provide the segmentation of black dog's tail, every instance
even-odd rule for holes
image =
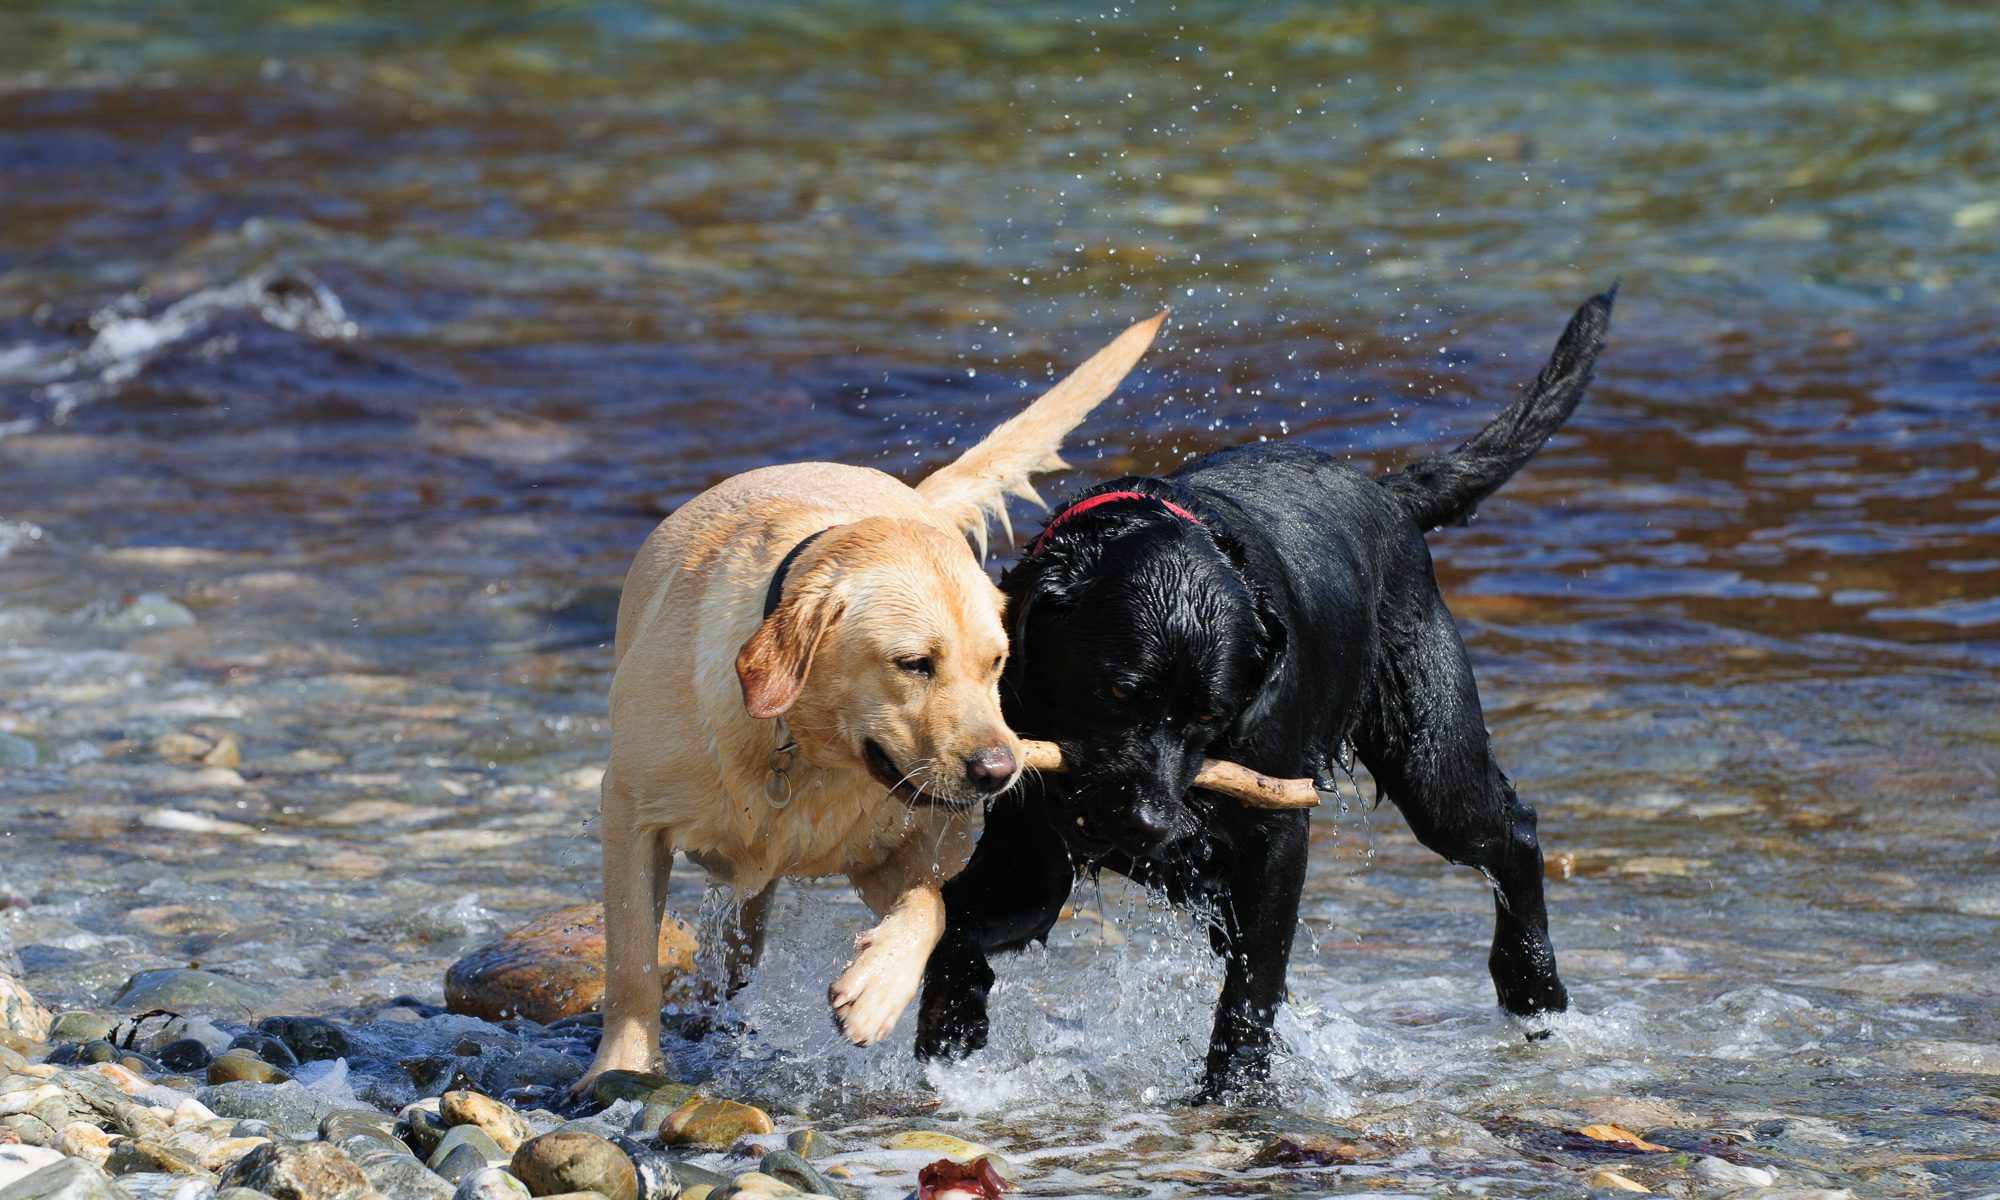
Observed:
[[[1480,501],[1495,492],[1539,450],[1573,412],[1592,378],[1593,366],[1602,348],[1617,289],[1616,285],[1582,305],[1568,324],[1545,367],[1522,395],[1479,433],[1454,450],[1417,461],[1379,480],[1424,530],[1467,521]]]

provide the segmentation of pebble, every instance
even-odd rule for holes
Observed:
[[[958,1162],[965,1162],[994,1153],[990,1147],[935,1130],[914,1129],[900,1132],[888,1139],[884,1146],[892,1150],[917,1150],[938,1154]]]
[[[545,1025],[598,1008],[602,998],[604,946],[602,905],[582,903],[550,913],[468,953],[449,968],[445,980],[447,1010],[495,1021],[518,1015]],[[669,1003],[689,988],[695,943],[692,929],[678,920],[663,923],[659,941],[659,961]]]
[[[53,1019],[47,1010],[40,1005],[26,987],[10,975],[0,972],[0,1030],[17,1035],[29,1042],[39,1042],[45,1039]]]
[[[211,1061],[206,1070],[206,1080],[211,1086],[244,1081],[261,1084],[281,1083],[291,1079],[289,1074],[245,1049],[236,1049],[224,1053]]]
[[[808,1128],[791,1132],[786,1139],[786,1148],[801,1157],[809,1160],[840,1152],[836,1146],[816,1130]]]
[[[1716,1157],[1705,1156],[1696,1160],[1691,1173],[1704,1181],[1717,1185],[1736,1187],[1771,1187],[1776,1181],[1776,1173],[1766,1168],[1731,1163]]]
[[[222,1173],[258,1147],[270,1143],[270,1139],[259,1137],[241,1137],[225,1136],[215,1140],[197,1154],[196,1162],[207,1171]]]
[[[603,1072],[593,1083],[592,1098],[607,1106],[622,1100],[633,1101],[645,1107],[664,1106],[670,1110],[679,1107],[698,1094],[694,1087],[674,1081],[658,1073],[615,1070]]]
[[[528,1139],[513,1155],[510,1168],[537,1197],[585,1190],[602,1193],[609,1200],[639,1200],[639,1183],[635,1166],[622,1150],[606,1139],[589,1133],[559,1131]]]
[[[59,1149],[38,1146],[20,1145],[0,1145],[0,1187],[11,1185],[15,1181],[62,1160],[65,1152]]]
[[[277,1038],[259,1031],[249,1031],[233,1037],[227,1049],[245,1050],[271,1065],[286,1069],[297,1067],[299,1060],[285,1043]]]
[[[202,1071],[213,1061],[209,1050],[199,1039],[184,1038],[166,1044],[158,1052],[158,1060],[165,1069],[178,1073]]]
[[[0,1189],[0,1200],[128,1200],[127,1194],[115,1185],[101,1169],[81,1159],[66,1158],[61,1161],[42,1168]]]
[[[281,1041],[300,1062],[322,1061],[348,1057],[354,1052],[348,1032],[339,1025],[323,1018],[300,1016],[278,1016],[259,1022],[258,1031]]]
[[[399,1117],[396,1131],[403,1140],[410,1145],[418,1157],[428,1159],[449,1129],[436,1113],[413,1105],[403,1110]]]
[[[759,1165],[763,1174],[776,1178],[806,1193],[838,1195],[838,1188],[802,1157],[787,1149],[766,1154]]]
[[[659,1138],[664,1145],[686,1145],[728,1146],[745,1136],[771,1133],[775,1129],[770,1117],[760,1109],[733,1101],[696,1096],[689,1100],[667,1117],[660,1127]]]
[[[439,1116],[447,1126],[473,1125],[483,1129],[506,1155],[510,1156],[532,1135],[532,1131],[524,1120],[510,1108],[478,1092],[468,1090],[446,1091],[440,1098]]]
[[[139,972],[131,977],[111,1003],[117,1008],[128,1010],[166,1009],[176,1011],[249,1011],[265,1006],[268,998],[263,990],[240,980],[194,968],[166,968]]]
[[[506,1164],[510,1158],[484,1130],[474,1125],[451,1127],[440,1140],[425,1162],[430,1170],[455,1183],[466,1175],[485,1167]]]
[[[459,1182],[452,1200],[531,1200],[532,1194],[524,1183],[502,1168],[490,1167],[466,1174]]]
[[[639,1200],[673,1200],[680,1195],[682,1185],[674,1163],[664,1154],[646,1147],[624,1135],[611,1135],[608,1139],[620,1150],[633,1165],[637,1181]]]
[[[358,1164],[374,1189],[393,1200],[450,1200],[455,1193],[453,1184],[430,1170],[423,1164],[406,1154],[399,1156],[380,1156]]]
[[[71,1010],[56,1014],[49,1026],[47,1036],[50,1041],[83,1042],[105,1039],[111,1033],[112,1022],[93,1013]]]
[[[0,731],[0,769],[26,770],[36,766],[40,756],[35,743],[16,734]]]
[[[180,1175],[199,1175],[208,1173],[189,1157],[170,1147],[149,1139],[122,1139],[114,1144],[104,1165],[106,1170],[114,1176],[148,1173],[160,1173]]]
[[[1643,1193],[1648,1193],[1649,1189],[1619,1173],[1608,1170],[1599,1170],[1589,1177],[1588,1184],[1593,1188]]]
[[[338,1149],[321,1141],[290,1144],[271,1143],[261,1146],[235,1163],[221,1179],[222,1187],[250,1187],[278,1200],[356,1200],[370,1189],[368,1177]]]
[[[69,1124],[60,1131],[55,1147],[64,1155],[86,1159],[101,1167],[108,1159],[111,1149],[111,1135],[94,1123],[79,1120]]]

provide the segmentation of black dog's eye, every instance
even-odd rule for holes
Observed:
[[[1211,713],[1202,713],[1197,718],[1198,722],[1205,725],[1213,722],[1215,718],[1215,714]]]
[[[909,656],[896,659],[895,666],[905,673],[927,679],[934,677],[934,661],[928,656]]]
[[[1123,683],[1115,683],[1109,686],[1109,694],[1115,700],[1122,702],[1131,700],[1133,694],[1132,689]]]

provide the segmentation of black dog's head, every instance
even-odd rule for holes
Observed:
[[[1091,858],[1113,850],[1139,857],[1198,828],[1187,794],[1204,756],[1225,756],[1229,742],[1254,726],[1267,709],[1285,644],[1284,630],[1264,597],[1233,561],[1225,535],[1199,520],[1191,499],[1166,500],[1167,485],[1151,480],[1124,480],[1089,492],[1056,517],[1022,563],[1004,577],[1012,647],[1003,690],[1009,722],[1022,734],[1058,742],[1069,768],[1064,785],[1048,789],[1057,826],[1074,849]]]

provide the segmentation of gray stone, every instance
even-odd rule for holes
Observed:
[[[836,1196],[840,1194],[834,1185],[801,1156],[790,1150],[779,1150],[766,1155],[761,1161],[760,1171],[793,1186],[804,1192]]]
[[[397,1133],[405,1142],[411,1146],[418,1157],[428,1159],[444,1136],[448,1128],[436,1113],[412,1106],[403,1110],[398,1120]]]
[[[212,1200],[271,1200],[265,1193],[245,1187],[222,1187],[215,1194]]]
[[[532,1138],[518,1149],[511,1160],[510,1168],[537,1197],[580,1191],[596,1191],[611,1200],[639,1200],[639,1184],[636,1167],[623,1151],[606,1138],[587,1133],[558,1131]]]
[[[269,1018],[259,1023],[259,1031],[282,1042],[300,1063],[349,1057],[352,1053],[351,1039],[341,1026],[322,1018],[299,1016],[282,1016]]]
[[[815,1129],[807,1128],[795,1131],[787,1135],[785,1147],[802,1158],[809,1160],[841,1152],[837,1147]]]
[[[0,1200],[130,1200],[128,1194],[113,1183],[102,1170],[82,1159],[66,1158],[61,1162],[39,1169],[0,1190]]]
[[[682,1188],[671,1160],[663,1153],[645,1146],[631,1138],[621,1135],[613,1135],[608,1138],[634,1166],[638,1184],[639,1200],[675,1200]]]
[[[128,1010],[165,1009],[176,1011],[213,1011],[236,1012],[254,1011],[269,1000],[264,991],[245,982],[210,972],[189,968],[168,968],[139,972],[131,977],[112,1002],[114,1006]]]
[[[450,1200],[455,1193],[452,1185],[412,1157],[404,1156],[386,1156],[361,1163],[362,1170],[375,1189],[394,1200]]]
[[[280,1083],[231,1082],[202,1088],[195,1094],[198,1100],[219,1116],[238,1120],[249,1119],[265,1122],[283,1133],[296,1137],[312,1137],[326,1113],[326,1105],[294,1080]]]
[[[224,1187],[251,1187],[280,1200],[356,1200],[370,1189],[367,1175],[335,1147],[322,1142],[286,1144],[273,1143],[258,1147],[232,1165],[220,1181]]]
[[[35,743],[12,733],[0,732],[0,769],[24,770],[35,767],[40,757]]]
[[[396,1117],[373,1109],[342,1109],[323,1117],[318,1131],[322,1140],[333,1141],[356,1134],[373,1133],[395,1138]]]
[[[476,1125],[461,1125],[449,1129],[428,1158],[426,1165],[440,1176],[455,1183],[470,1173],[488,1166],[504,1165],[509,1157],[487,1133]]]
[[[202,1176],[210,1174],[186,1155],[150,1139],[136,1138],[118,1141],[112,1147],[104,1167],[113,1176],[140,1174],[169,1174],[187,1176]]]
[[[532,1195],[526,1185],[502,1168],[490,1167],[469,1173],[459,1181],[452,1200],[531,1200]]]
[[[48,1041],[87,1042],[105,1039],[111,1031],[112,1022],[91,1012],[71,1010],[59,1013],[54,1018],[49,1028]]]

